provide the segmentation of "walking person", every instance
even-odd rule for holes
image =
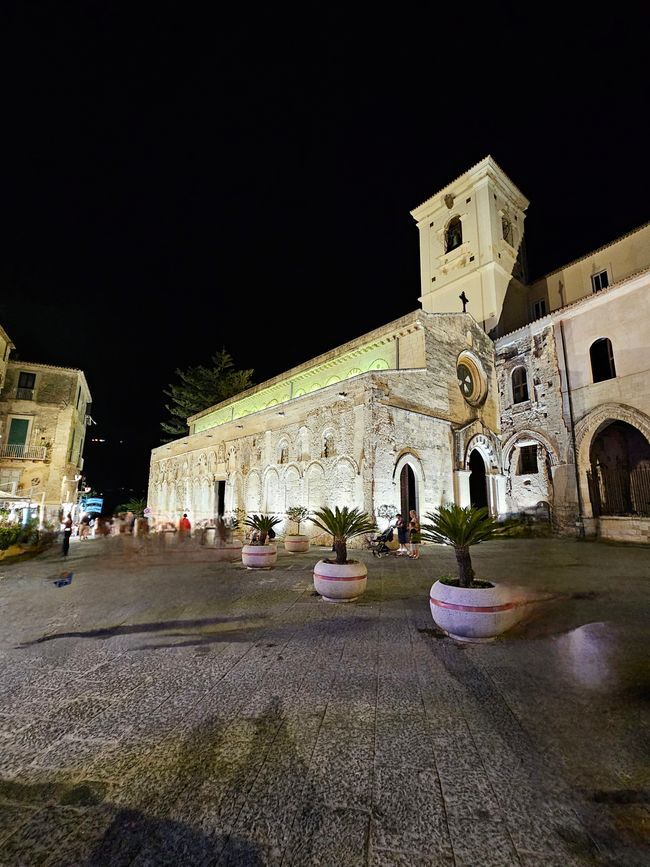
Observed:
[[[409,523],[408,527],[409,531],[409,542],[410,552],[408,556],[413,559],[419,559],[419,547],[421,539],[420,531],[421,532],[420,522],[415,510],[411,509],[409,513]]]
[[[401,513],[397,513],[395,520],[395,526],[397,530],[399,546],[397,553],[397,556],[403,556],[409,553],[407,548],[408,532],[406,523]]]
[[[63,532],[62,555],[65,559],[68,556],[71,536],[73,527],[73,523],[71,514],[67,514],[62,524]]]

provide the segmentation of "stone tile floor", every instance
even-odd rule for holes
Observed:
[[[312,567],[326,549],[295,555],[281,551],[273,571],[249,571],[239,563],[217,562],[209,548],[139,549],[131,538],[75,543],[65,564],[54,550],[29,561],[0,564],[0,864],[6,867],[160,865],[312,865],[392,867],[479,867],[603,865],[633,867],[650,864],[649,647],[650,548],[553,539],[492,541],[472,549],[476,573],[551,595],[526,621],[492,644],[472,645],[453,642],[436,629],[429,613],[428,590],[438,575],[455,572],[453,552],[441,546],[423,546],[420,561],[353,552],[369,564],[368,592],[354,604],[326,604],[313,592]],[[72,584],[58,589],[51,581],[65,568],[74,572]]]

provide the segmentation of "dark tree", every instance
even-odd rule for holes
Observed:
[[[163,391],[171,400],[165,407],[169,414],[169,418],[161,422],[163,433],[162,442],[169,442],[188,433],[187,418],[235,395],[252,386],[253,370],[236,370],[230,353],[225,348],[212,355],[211,366],[200,365],[183,370],[174,371],[180,380],[178,384],[171,384]]]

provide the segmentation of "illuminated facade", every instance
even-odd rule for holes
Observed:
[[[156,518],[174,520],[185,510],[197,521],[237,510],[283,514],[288,506],[354,505],[373,514],[384,503],[406,512],[414,507],[421,516],[447,501],[483,505],[499,517],[524,512],[550,516],[558,530],[639,539],[648,533],[643,477],[650,434],[647,322],[650,275],[650,224],[528,287],[523,242],[527,199],[489,156],[411,212],[419,230],[421,273],[420,309],[190,418],[188,437],[152,450],[148,502]],[[602,468],[615,451],[622,475],[637,473],[626,501],[630,514],[606,516],[613,508],[614,474],[606,486]],[[614,377],[605,370],[613,351]]]
[[[61,510],[71,510],[76,502],[78,485],[83,466],[83,450],[91,397],[84,373],[80,370],[12,360],[7,356],[0,394],[0,491],[22,499],[14,501],[31,508],[32,513],[38,512],[41,520],[57,524]],[[6,497],[0,505],[11,502]],[[4,332],[0,332],[0,348]],[[14,345],[7,341],[10,350]]]

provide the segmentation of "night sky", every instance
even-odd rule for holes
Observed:
[[[530,279],[535,279],[650,220],[647,121],[649,99],[646,51],[649,11],[621,6],[596,22],[565,23],[564,6],[529,4],[546,17],[525,19],[519,4],[493,4],[478,21],[458,6],[400,4],[384,15],[373,4],[366,15],[317,3],[301,5],[298,17],[271,3],[219,18],[219,4],[70,2],[12,3],[4,31],[11,74],[5,78],[3,117],[5,154],[2,202],[5,212],[0,321],[16,345],[15,358],[84,369],[92,393],[94,425],[87,434],[107,441],[85,446],[87,482],[117,502],[146,491],[150,449],[160,444],[166,385],[175,380],[174,370],[205,362],[224,346],[239,368],[253,368],[258,383],[419,307],[419,235],[410,211],[490,153],[527,198],[526,241]]]

